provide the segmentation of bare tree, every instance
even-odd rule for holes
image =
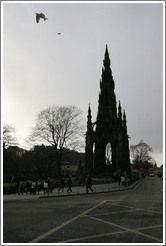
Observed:
[[[145,163],[152,161],[153,161],[153,157],[149,153],[153,151],[151,147],[142,140],[138,143],[139,144],[133,145],[130,146],[131,154],[133,160],[133,164],[135,164],[135,166],[139,166],[142,167],[142,164]]]
[[[3,144],[4,148],[6,148],[12,145],[16,145],[17,144],[17,140],[15,136],[15,128],[11,125],[5,124],[3,127]]]
[[[75,106],[58,106],[55,105],[48,107],[40,112],[37,116],[36,119],[36,124],[33,133],[33,137],[35,140],[42,141],[44,144],[45,142],[55,147],[56,156],[58,161],[57,163],[58,167],[58,172],[60,175],[61,171],[61,161],[63,152],[63,148],[69,148],[76,149],[80,144],[78,143],[82,141],[81,137],[83,133],[83,127],[81,123],[82,121],[81,114],[82,114],[80,110]]]

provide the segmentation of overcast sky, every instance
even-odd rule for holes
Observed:
[[[115,83],[115,91],[117,103],[120,99],[122,108],[126,111],[129,140],[129,144],[137,144],[142,140],[151,146],[154,151],[153,155],[158,165],[162,164],[163,140],[163,6],[161,2],[153,3],[106,2],[91,3],[41,2],[27,2],[3,3],[3,111],[2,116],[4,124],[12,124],[16,129],[16,134],[22,148],[26,146],[24,139],[29,135],[31,129],[35,124],[35,117],[42,109],[53,104],[61,106],[75,105],[82,110],[84,122],[86,125],[88,105],[91,104],[92,120],[96,120],[98,105],[99,87],[106,44],[107,44],[111,62],[111,67]],[[47,22],[41,19],[37,25],[34,17],[36,12],[43,12],[48,18]],[[58,35],[59,31],[63,35]]]

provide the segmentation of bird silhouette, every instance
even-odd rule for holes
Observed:
[[[48,18],[46,18],[44,14],[42,12],[40,13],[36,13],[36,22],[39,23],[40,18],[43,18],[45,22]]]
[[[61,33],[58,33],[58,35],[61,35]]]

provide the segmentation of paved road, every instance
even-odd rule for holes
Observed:
[[[147,177],[142,181],[132,190],[106,193],[71,196],[57,197],[46,199],[28,199],[4,201],[4,225],[3,229],[4,235],[3,243],[163,243],[163,215],[162,182],[160,178],[156,177]]]

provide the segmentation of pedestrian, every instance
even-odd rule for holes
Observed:
[[[38,193],[38,196],[41,189],[42,189],[42,185],[41,180],[38,180],[37,182],[36,189]]]
[[[128,176],[126,172],[124,173],[125,181],[125,186],[128,186]]]
[[[32,181],[31,188],[31,194],[35,195],[36,193],[36,182],[34,181]]]
[[[121,175],[120,172],[118,178],[119,183],[119,187],[121,183]]]
[[[50,192],[50,177],[48,177],[47,180],[48,188],[48,192]]]
[[[125,178],[123,174],[121,177],[121,179],[122,185],[125,186]]]
[[[48,193],[48,183],[46,179],[43,184],[44,195],[46,193]]]
[[[63,177],[62,177],[60,181],[60,182],[59,186],[58,191],[62,190],[62,192],[64,192],[64,188],[65,184]]]
[[[52,193],[54,188],[55,182],[53,178],[51,178],[49,182],[50,184],[50,192]]]
[[[92,179],[88,174],[86,182],[86,192],[87,194],[89,192],[89,188],[93,193],[92,184]]]
[[[67,182],[67,186],[68,186],[67,192],[70,192],[68,191],[72,192],[72,187],[71,189],[72,184],[72,181],[70,176]]]
[[[17,185],[17,190],[19,196],[21,192],[21,182],[18,182]]]
[[[29,191],[30,193],[30,183],[28,179],[25,185],[25,191],[27,195]]]

